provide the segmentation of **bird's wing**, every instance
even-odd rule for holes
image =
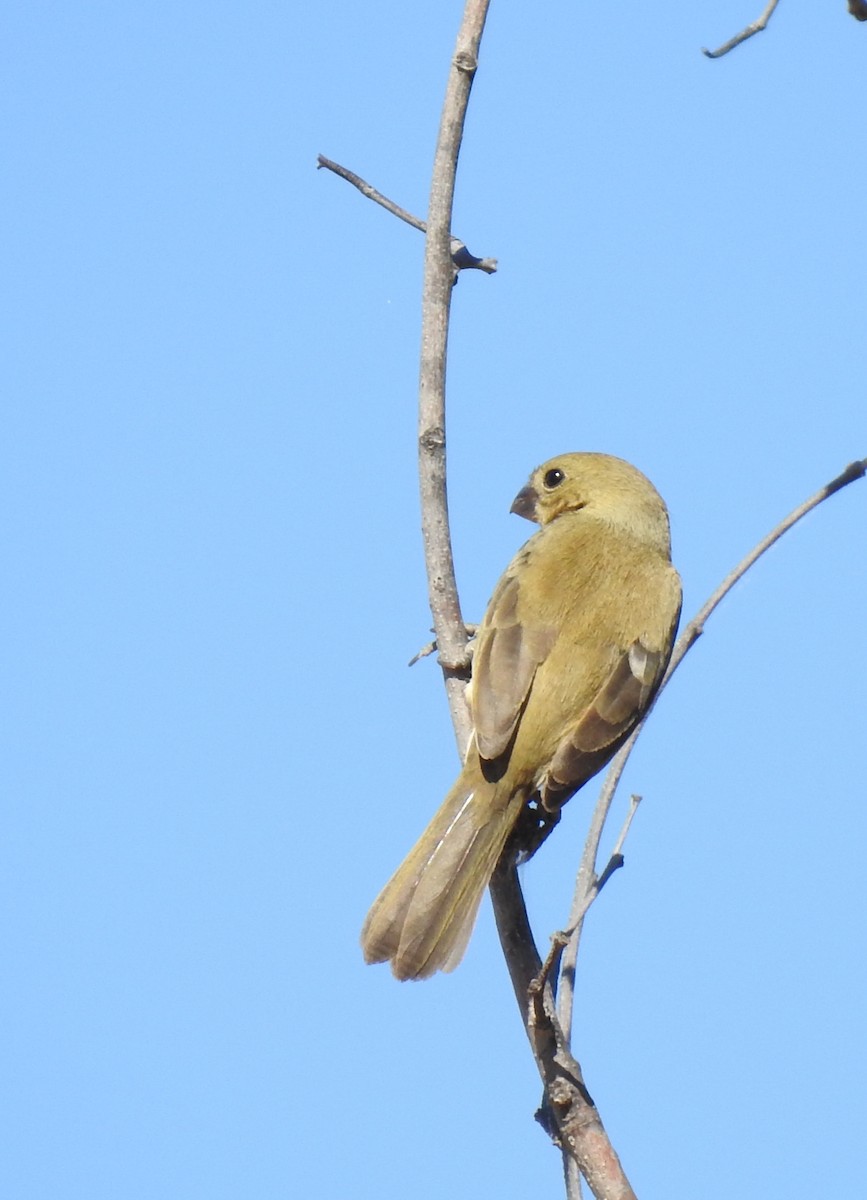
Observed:
[[[483,759],[494,760],[507,750],[530,692],[536,670],[548,655],[556,639],[556,628],[528,622],[525,615],[519,616],[521,592],[519,574],[508,571],[501,580],[491,600],[479,633],[473,659],[471,701],[477,749]]]
[[[559,745],[539,791],[540,797],[545,808],[555,811],[610,758],[616,746],[628,733],[648,706],[664,668],[667,656],[647,648],[640,640],[636,640],[619,658],[595,697]]]

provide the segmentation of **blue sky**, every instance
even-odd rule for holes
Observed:
[[[405,666],[429,632],[416,496],[414,441],[422,238],[314,165],[321,151],[423,215],[441,96],[461,6],[219,3],[19,5],[7,14],[4,61],[4,547],[2,939],[4,1194],[23,1200],[519,1197],[560,1194],[559,1162],[531,1118],[539,1093],[487,907],[459,972],[413,987],[362,964],[356,938],[367,906],[450,786],[457,759],[435,665]],[[718,63],[701,56],[759,13],[730,1],[716,6],[493,6],[472,101],[458,186],[454,231],[478,254],[499,257],[498,275],[464,274],[454,299],[449,385],[451,508],[464,613],[473,620],[528,528],[507,510],[535,464],[562,450],[599,449],[636,461],[668,499],[687,615],[776,520],[867,449],[865,438],[863,65],[867,32],[838,5],[782,5],[768,31]],[[742,1193],[803,1199],[847,1192],[862,1175],[867,1096],[863,751],[867,689],[862,664],[867,484],[836,495],[774,549],[724,604],[653,716],[623,786],[644,796],[620,871],[592,913],[580,964],[576,1044],[592,1092],[640,1196],[711,1200]],[[564,921],[592,794],[580,795],[523,879],[541,940]]]

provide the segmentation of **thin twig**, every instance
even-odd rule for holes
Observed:
[[[426,232],[426,223],[385,196],[355,173],[320,154],[317,158],[318,168],[324,168],[334,173],[354,186],[367,198],[382,206],[389,212],[421,232]],[[492,275],[497,271],[497,260],[493,258],[477,258],[470,253],[464,243],[452,235],[450,241],[452,262],[459,269],[477,269]]]
[[[538,976],[533,982],[534,991],[544,982],[560,973],[558,989],[567,988],[570,998],[569,1004],[560,1003],[560,1018],[567,1044],[571,1042],[571,1018],[572,1014],[571,995],[574,985],[574,960],[584,918],[613,874],[624,865],[623,847],[636,812],[641,801],[641,796],[633,795],[630,800],[630,805],[614,847],[606,865],[600,874],[595,874],[595,851],[598,847],[598,837],[593,840],[594,852],[591,857],[587,852],[587,846],[592,842],[589,834],[585,848],[585,856],[589,861],[589,868],[584,877],[585,884],[579,902],[577,886],[567,927],[552,935],[551,948]],[[568,947],[574,952],[560,970],[561,956]],[[593,817],[600,815],[598,804]],[[602,816],[599,831],[600,836],[604,820]]]
[[[765,29],[780,0],[770,0],[761,16],[730,39],[714,52],[702,47],[702,53],[709,58],[716,59],[723,56],[746,40]]]
[[[853,461],[836,477],[782,520],[727,576],[681,633],[675,646],[666,672],[652,703],[639,724],[612,761],[600,792],[583,851],[570,913],[569,928],[573,931],[568,945],[563,953],[560,984],[558,990],[558,1013],[568,1043],[571,1037],[575,966],[584,915],[595,898],[592,892],[596,878],[595,867],[601,835],[619,782],[636,741],[655,703],[688,652],[702,634],[706,622],[723,599],[760,557],[800,520],[829,497],[867,474],[867,459]]]
[[[575,969],[584,916],[599,892],[596,866],[600,842],[617,786],[607,788],[607,776],[593,812],[579,867],[568,923],[569,935],[564,946],[558,991],[558,1011],[567,1044],[571,1044]],[[631,822],[631,814],[625,825],[624,838]],[[626,745],[630,745],[638,733],[633,733]],[[612,761],[617,762],[623,750]]]

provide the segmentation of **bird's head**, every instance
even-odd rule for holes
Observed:
[[[671,553],[668,515],[665,503],[651,482],[636,468],[622,459],[601,453],[573,452],[552,458],[535,469],[528,482],[515,498],[510,511],[544,526],[564,514],[580,512],[629,531],[640,540],[657,546],[666,554]]]

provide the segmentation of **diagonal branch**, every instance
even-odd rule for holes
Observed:
[[[800,520],[829,497],[867,474],[867,459],[853,461],[841,473],[783,519],[727,576],[681,633],[675,646],[666,673],[650,708],[610,765],[593,814],[579,869],[567,931],[568,941],[562,959],[558,1012],[568,1045],[571,1036],[575,967],[584,916],[601,889],[601,881],[608,869],[597,877],[596,868],[600,839],[617,788],[629,757],[653,706],[690,649],[703,633],[706,621],[734,586],[766,551]],[[622,835],[617,844],[622,847]]]

